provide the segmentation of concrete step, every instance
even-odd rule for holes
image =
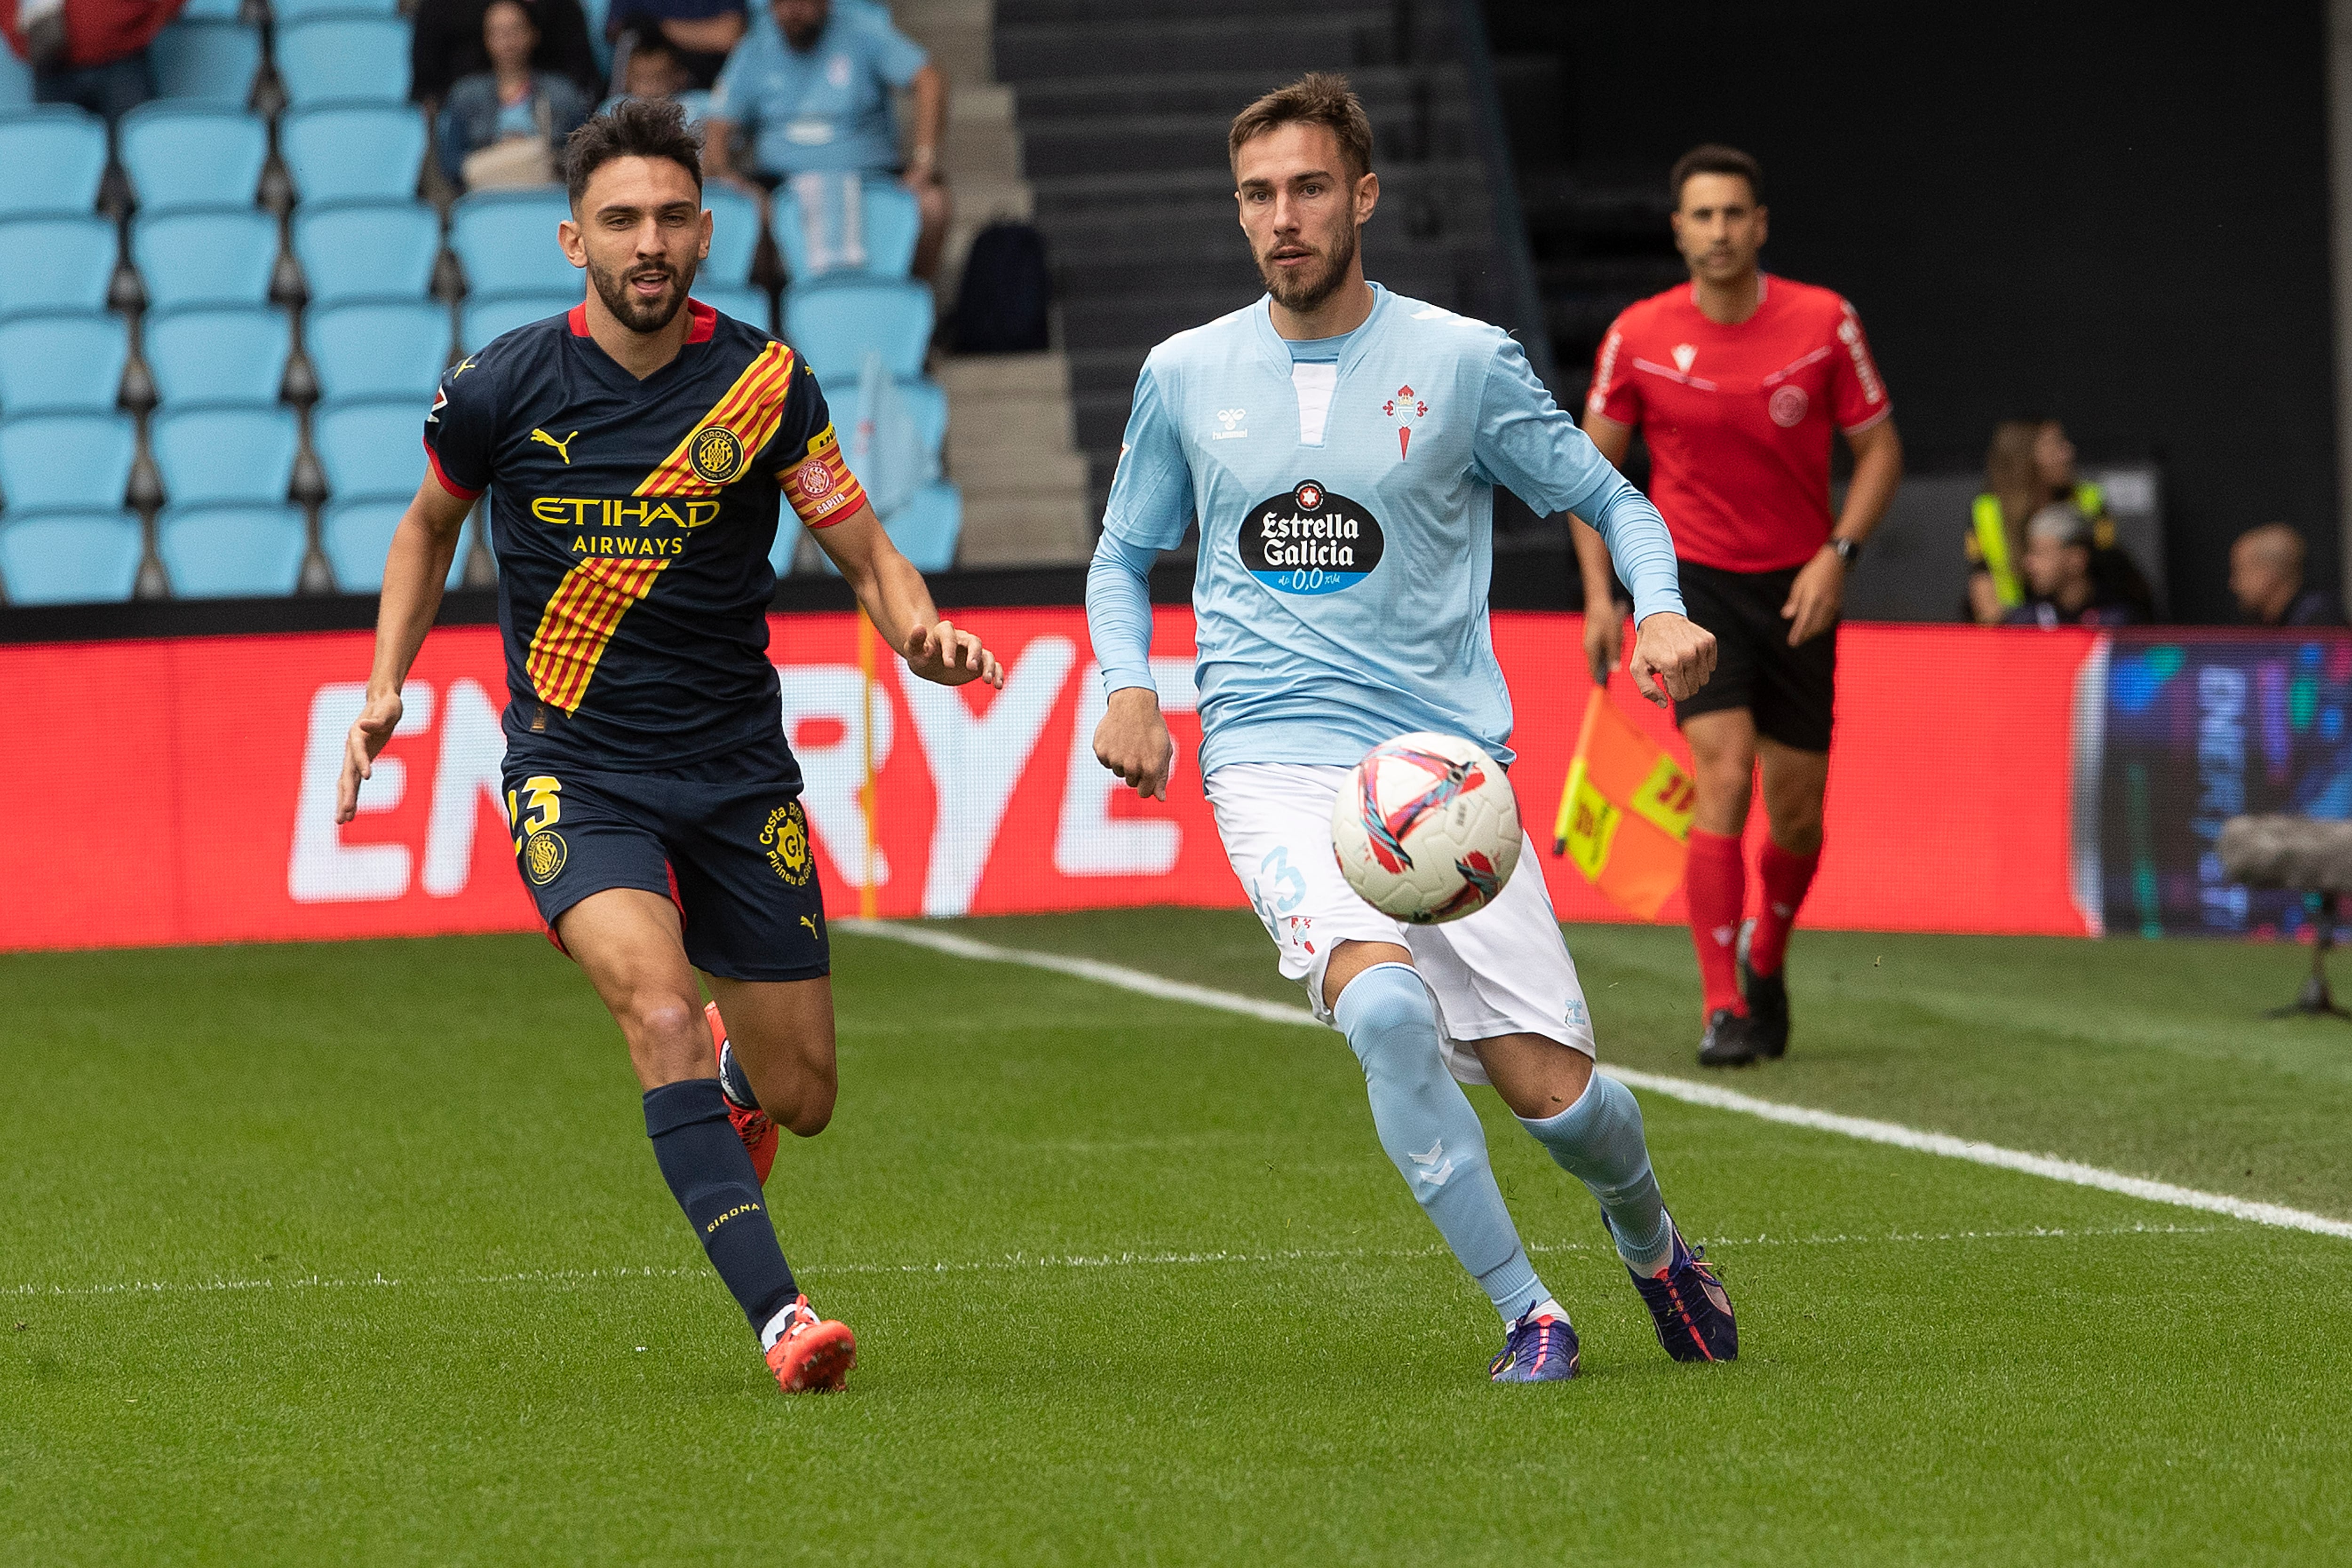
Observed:
[[[1019,88],[1019,111],[1024,124],[1042,124],[1062,116],[1196,112],[1223,115],[1228,121],[1251,101],[1294,78],[1293,74],[1256,65],[1236,67],[1230,64],[1216,69],[1187,73],[1121,74],[1036,78]],[[1363,67],[1349,72],[1349,84],[1372,115],[1411,107],[1417,83],[1425,82],[1433,94],[1457,97],[1466,89],[1462,68],[1454,63]],[[1376,155],[1381,146],[1376,131]]]
[[[981,398],[950,394],[950,410],[964,416],[951,423],[947,435],[947,457],[951,465],[964,472],[974,463],[985,463],[988,452],[1005,450],[1025,455],[1066,453],[1071,445],[1070,410],[1066,392]]]
[[[1228,137],[1231,110],[1124,115],[1034,117],[1023,127],[1024,169],[1037,178],[1209,168],[1229,172]],[[1475,155],[1468,106],[1454,100],[1437,100],[1419,110],[1407,105],[1372,114],[1376,147],[1410,148],[1414,157],[1464,160]]]
[[[951,440],[947,466],[950,477],[971,491],[992,491],[1006,489],[1082,489],[1086,480],[1085,460],[1068,446],[1067,424],[1057,422],[1059,432],[1058,451],[995,444],[981,440]]]
[[[958,564],[971,566],[1075,563],[1086,560],[1092,553],[1095,516],[1086,487],[1066,489],[981,491],[966,488],[963,499],[963,527],[958,548]]]
[[[1414,37],[1401,39],[1392,11],[1386,8],[1338,6],[1308,12],[1244,16],[1132,17],[1118,9],[1108,19],[1063,24],[999,25],[995,31],[996,78],[1018,84],[1040,78],[1101,76],[1106,60],[1148,62],[1138,74],[1226,68],[1240,55],[1265,70],[1292,74],[1450,57],[1450,41],[1439,28],[1425,26]]]
[[[1233,176],[1221,152],[1213,162],[1201,167],[1156,172],[1116,172],[1030,177],[1040,212],[1058,217],[1143,206],[1158,213],[1219,205],[1228,215],[1235,212]],[[1434,200],[1464,204],[1475,202],[1483,213],[1486,173],[1483,162],[1467,159],[1434,159],[1420,163],[1375,164],[1381,180],[1384,209],[1413,193],[1426,193]]]
[[[952,400],[964,399],[1066,396],[1072,382],[1067,357],[1056,352],[1026,354],[949,356],[940,361],[939,378]]]

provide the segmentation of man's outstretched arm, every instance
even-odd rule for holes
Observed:
[[[1092,738],[1097,760],[1144,797],[1165,800],[1175,749],[1160,712],[1149,663],[1152,624],[1148,573],[1159,552],[1147,547],[1123,542],[1107,529],[1101,536],[1087,575],[1087,607],[1090,638],[1106,690],[1107,710]]]
[[[373,761],[392,737],[403,713],[401,688],[436,616],[472,498],[455,495],[436,476],[428,474],[397,526],[389,549],[381,595],[374,655],[364,708],[350,730],[338,789],[336,821],[346,824],[354,818],[361,783],[372,776]]]
[[[959,685],[977,679],[1001,689],[1004,676],[996,658],[973,632],[959,630],[940,616],[919,570],[896,549],[869,504],[861,499],[846,517],[812,529],[819,544],[848,581],[869,619],[918,675],[940,685]]]

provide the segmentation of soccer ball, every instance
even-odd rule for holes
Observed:
[[[1465,739],[1431,733],[1411,733],[1377,746],[1355,766],[1334,803],[1332,831],[1336,858],[1351,888],[1373,906],[1395,919],[1416,925],[1444,924],[1471,915],[1497,896],[1517,865],[1523,841],[1515,797],[1503,770],[1478,747]]]

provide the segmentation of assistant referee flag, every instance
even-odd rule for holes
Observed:
[[[1689,774],[1673,757],[1621,715],[1602,686],[1594,686],[1587,705],[1559,810],[1554,834],[1554,853],[1570,856],[1586,879],[1610,898],[1643,920],[1654,919],[1661,905],[1682,883],[1696,793]]]

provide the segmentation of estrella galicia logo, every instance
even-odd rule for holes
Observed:
[[[1324,594],[1352,587],[1380,564],[1385,540],[1379,524],[1360,504],[1310,480],[1252,507],[1240,530],[1237,544],[1244,568],[1270,588],[1294,594]]]

